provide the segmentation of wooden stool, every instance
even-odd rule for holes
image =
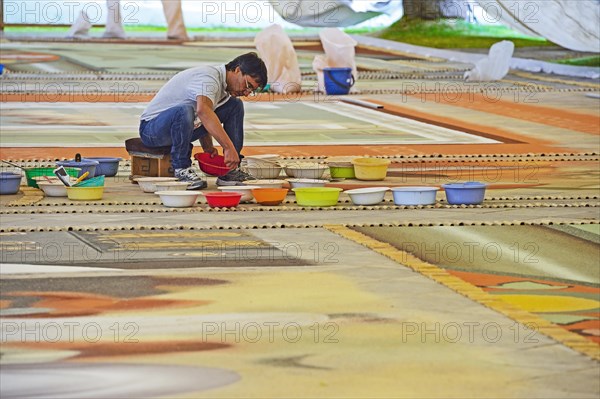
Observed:
[[[141,138],[135,138],[127,139],[125,142],[126,149],[131,157],[131,173],[129,177],[132,180],[137,177],[170,177],[174,176],[174,172],[171,166],[171,146],[163,147],[146,147],[142,142]]]

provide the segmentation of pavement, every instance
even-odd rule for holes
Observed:
[[[179,44],[48,42],[34,38],[4,38],[0,59],[14,60],[1,80],[2,120],[1,158],[27,167],[46,166],[74,155],[123,157],[117,176],[107,178],[102,200],[85,202],[49,197],[23,183],[17,195],[0,195],[0,333],[0,386],[2,397],[118,398],[123,397],[216,398],[244,397],[463,398],[597,398],[600,394],[600,340],[599,203],[600,117],[598,104],[599,80],[514,70],[499,82],[465,84],[461,77],[471,64],[403,52],[362,43],[358,51],[359,81],[348,98],[384,107],[375,110],[311,92],[316,80],[309,67],[319,48],[308,41],[296,42],[303,79],[303,93],[293,98],[270,94],[246,99],[248,154],[279,154],[285,161],[326,162],[373,155],[391,160],[385,181],[333,180],[326,185],[346,190],[361,187],[439,186],[435,205],[397,206],[390,191],[380,205],[356,206],[344,191],[334,207],[302,207],[291,192],[280,206],[263,206],[252,202],[230,209],[210,208],[201,194],[192,208],[166,208],[156,194],[144,193],[128,179],[132,166],[121,142],[136,135],[136,116],[156,90],[174,73],[195,63],[223,62],[252,46],[246,38]],[[479,205],[450,205],[441,184],[474,180],[488,184],[484,202]],[[215,177],[208,177],[208,191],[216,191]]]

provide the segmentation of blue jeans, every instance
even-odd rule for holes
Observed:
[[[191,105],[180,105],[164,111],[153,119],[146,121],[141,121],[139,131],[143,144],[148,147],[158,147],[171,146],[171,162],[174,169],[187,168],[191,166],[192,143],[209,133],[203,125],[194,130],[195,106]],[[224,129],[239,155],[243,147],[244,135],[243,125],[244,113],[243,101],[232,96],[227,102],[216,109],[215,113],[223,125]]]

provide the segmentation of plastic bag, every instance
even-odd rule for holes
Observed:
[[[274,24],[261,31],[255,38],[254,43],[260,56],[266,65],[268,73],[268,80],[272,91],[279,93],[295,93],[301,91],[301,74],[297,57],[292,42],[280,25]]]
[[[465,81],[489,81],[500,80],[506,76],[509,70],[510,64],[514,49],[514,44],[510,41],[501,41],[491,46],[488,56],[476,62],[475,68],[470,71],[465,72],[464,77]]]
[[[352,74],[356,79],[357,75],[357,69],[355,59],[355,47],[357,42],[348,35],[337,28],[324,28],[319,34],[325,52],[325,56],[317,55],[313,61],[313,70],[317,73],[318,91],[325,92],[323,73],[323,68],[332,67],[348,67],[352,69]]]
[[[313,69],[317,74],[317,82],[318,86],[316,91],[325,92],[325,89],[323,69],[328,67],[327,57],[324,55],[317,55],[314,59],[312,65]]]

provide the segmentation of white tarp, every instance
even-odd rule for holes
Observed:
[[[600,1],[596,0],[478,0],[479,4],[490,18],[525,34],[543,37],[563,47],[577,51],[600,52]]]
[[[450,0],[440,3],[443,10],[461,9],[468,6],[472,7],[478,3],[485,13],[487,22],[496,22],[510,27],[527,35],[543,37],[563,47],[577,51],[600,52],[600,0],[467,0],[463,2]],[[302,26],[325,27],[342,27],[354,25],[383,13],[390,15],[397,13],[397,19],[403,15],[402,0],[378,1],[358,0],[270,0],[271,6],[287,21]]]
[[[361,0],[359,1],[353,0],[269,0],[270,4],[283,19],[294,24],[305,27],[343,27],[352,26],[382,14],[395,14],[398,20],[402,15],[402,0],[389,0],[381,1]]]

